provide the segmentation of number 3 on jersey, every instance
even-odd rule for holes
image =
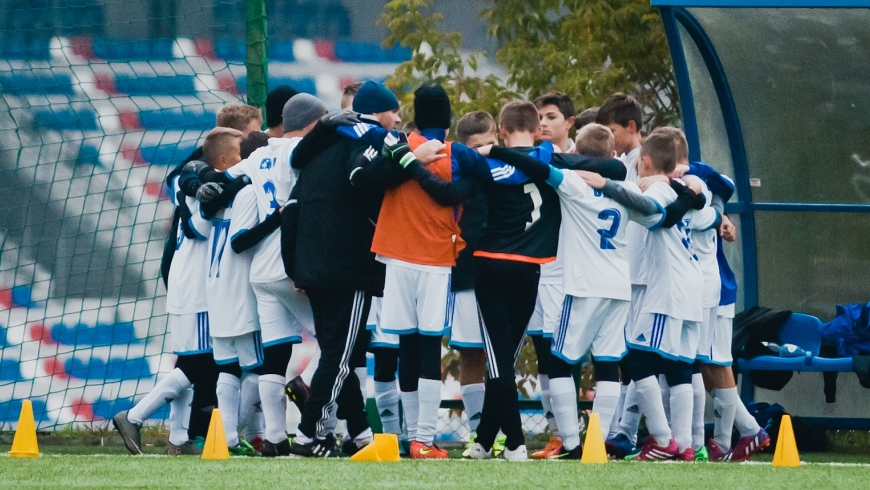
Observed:
[[[275,209],[279,208],[280,206],[276,198],[276,186],[271,180],[267,180],[263,185],[263,189],[265,193],[271,197],[270,204],[270,208]]]
[[[529,194],[532,201],[533,207],[530,216],[530,221],[526,222],[525,230],[528,230],[534,223],[540,219],[541,215],[540,209],[543,201],[540,191],[535,183],[530,183],[523,186],[524,193]]]
[[[617,209],[609,208],[603,210],[598,214],[598,218],[606,222],[613,220],[610,224],[610,228],[603,228],[598,230],[599,235],[601,236],[600,243],[600,248],[604,250],[616,249],[612,241],[618,231],[621,219],[621,214]]]

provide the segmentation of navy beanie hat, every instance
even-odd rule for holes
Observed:
[[[431,128],[446,129],[450,128],[451,124],[451,107],[449,98],[446,91],[441,85],[435,84],[422,84],[415,92],[414,106],[415,114],[414,121],[418,130],[431,129]]]
[[[353,111],[363,114],[370,114],[391,111],[399,108],[399,103],[395,95],[384,84],[372,81],[366,81],[359,89],[353,100]]]
[[[267,95],[266,106],[267,127],[271,128],[282,125],[283,108],[289,99],[298,94],[298,91],[287,85],[283,85],[275,88]]]

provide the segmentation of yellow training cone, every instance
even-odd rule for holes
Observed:
[[[586,464],[606,464],[608,461],[600,420],[599,414],[593,412],[590,415],[585,442],[581,459],[581,463]]]
[[[10,457],[38,457],[39,455],[36,433],[35,423],[31,400],[24,400],[22,406],[10,453]]]
[[[201,458],[203,460],[229,460],[229,453],[225,433],[219,409],[213,409],[210,422]]]
[[[775,452],[772,464],[775,467],[799,467],[801,464],[793,430],[791,419],[789,415],[783,415],[781,422],[778,439],[776,445]]]
[[[398,440],[396,434],[375,434],[373,442],[363,448],[351,457],[351,461],[360,462],[400,462]]]

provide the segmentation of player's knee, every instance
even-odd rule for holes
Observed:
[[[635,349],[630,349],[625,358],[625,363],[630,379],[635,382],[658,374],[661,358],[658,354],[651,352]]]
[[[595,376],[596,382],[619,382],[619,363],[615,361],[600,361],[593,359],[593,364],[595,372]]]
[[[695,360],[692,364],[692,374],[700,374],[701,372],[701,367],[702,365],[700,360]]]
[[[441,380],[441,354],[442,340],[441,336],[436,336],[420,335],[420,378],[434,380]]]
[[[264,360],[262,365],[257,368],[256,373],[262,375],[274,375],[285,376],[289,362],[292,356],[292,344],[285,343],[264,347]]]
[[[385,348],[372,348],[374,359],[374,375],[373,377],[376,382],[392,382],[396,380],[396,372],[398,367],[399,349]]]
[[[683,384],[691,384],[692,370],[692,363],[668,359],[664,359],[661,363],[662,369],[662,373],[665,377],[668,385],[672,387]]]
[[[567,378],[571,376],[574,366],[568,363],[562,359],[551,354],[541,357],[549,358],[549,379]]]

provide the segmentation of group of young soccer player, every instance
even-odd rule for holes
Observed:
[[[374,397],[384,432],[398,434],[408,458],[447,459],[449,453],[435,444],[441,397],[442,338],[459,351],[459,384],[472,435],[463,457],[474,459],[580,459],[582,451],[573,368],[589,354],[597,378],[592,412],[598,413],[609,454],[638,461],[679,460],[744,461],[771,442],[740,401],[731,369],[731,328],[737,287],[722,250],[722,240],[733,241],[737,231],[723,210],[734,189],[730,180],[705,163],[691,162],[683,131],[663,126],[642,137],[642,107],[633,97],[619,93],[577,115],[570,97],[556,92],[503,105],[497,121],[487,112],[471,112],[458,119],[455,142],[447,138],[454,118],[446,90],[437,84],[424,84],[415,91],[413,121],[400,129],[399,100],[382,84],[371,81],[347,87],[340,111],[330,111],[318,98],[282,87],[270,94],[267,110],[268,139],[257,130],[262,121],[258,110],[237,104],[225,107],[201,149],[166,179],[177,210],[163,274],[167,282],[167,309],[177,367],[130,410],[113,418],[130,452],[141,454],[141,424],[164,403],[171,403],[169,454],[197,454],[212,406],[218,406],[232,455],[331,457],[354,454],[374,440],[365,410],[366,350],[374,354]],[[541,399],[552,436],[545,448],[528,455],[519,407],[515,364],[528,335],[537,355]],[[321,353],[316,369],[286,382],[293,346],[307,333],[316,337]],[[287,399],[298,405],[302,419],[291,441],[286,422]],[[704,440],[706,393],[713,394],[714,437]],[[337,419],[348,422],[344,442],[335,441]],[[649,435],[643,442],[636,435],[643,415]]]

